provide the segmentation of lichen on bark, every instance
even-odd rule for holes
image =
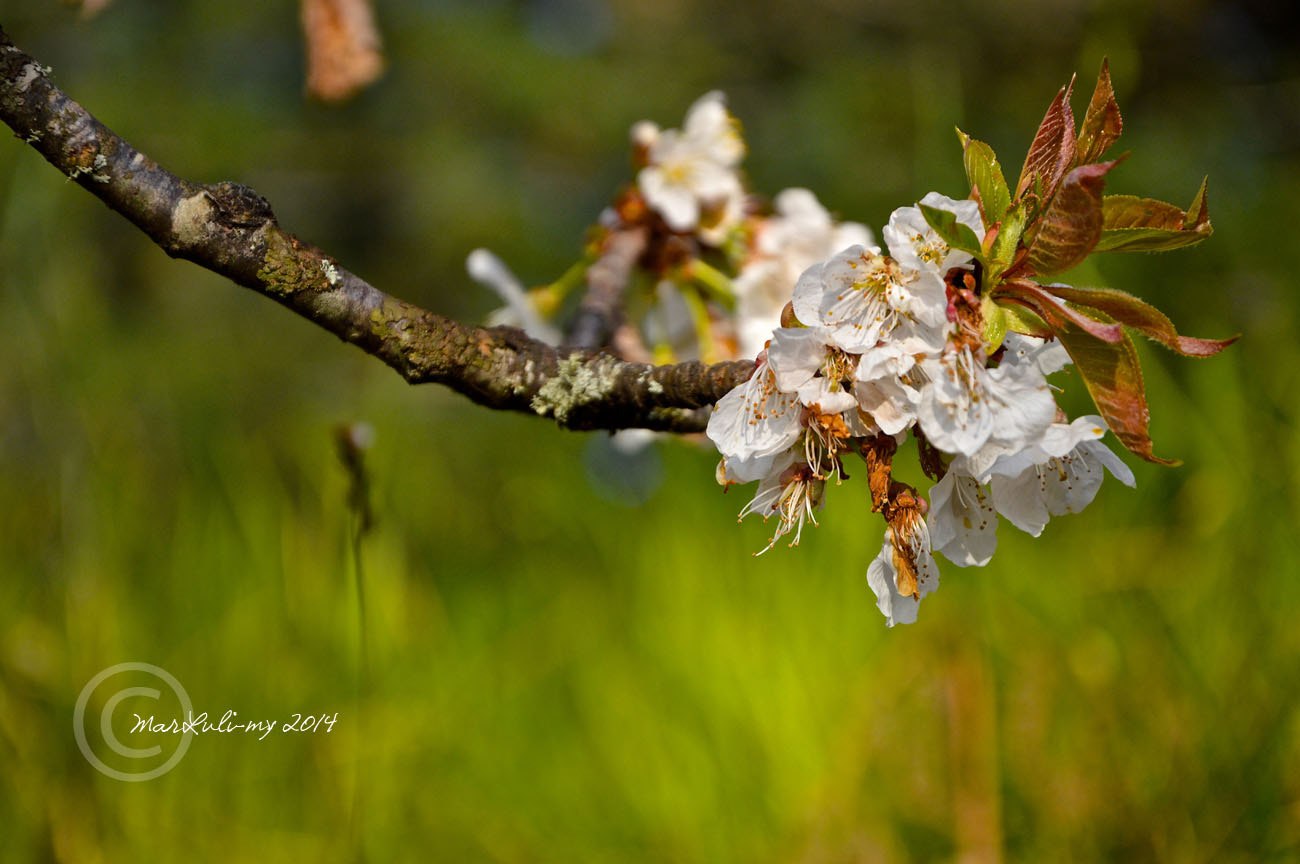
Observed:
[[[314,259],[295,238],[277,227],[270,227],[266,232],[262,265],[257,271],[257,276],[267,293],[274,297],[283,299],[303,291],[329,289],[332,285],[327,274],[320,264],[321,259]]]
[[[619,361],[604,355],[589,359],[576,352],[560,360],[555,375],[541,387],[530,403],[536,413],[542,416],[552,415],[561,425],[566,424],[575,410],[586,405],[603,401],[616,387]]]

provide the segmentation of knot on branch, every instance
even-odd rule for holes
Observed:
[[[229,181],[214,184],[189,186],[193,194],[181,194],[171,208],[170,232],[166,239],[166,250],[174,256],[192,258],[213,259],[217,264],[239,262],[249,249],[262,250],[266,244],[266,229],[275,226],[275,218],[269,202],[248,187]]]
[[[228,181],[224,181],[204,187],[215,207],[215,218],[221,225],[231,228],[257,228],[268,223],[275,223],[275,217],[270,203],[254,190],[244,185]]]

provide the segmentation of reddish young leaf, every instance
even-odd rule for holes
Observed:
[[[1105,176],[1120,160],[1081,166],[1069,173],[1044,214],[1039,218],[1036,233],[1029,246],[1028,261],[1034,272],[1050,274],[1063,271],[1080,264],[1094,248],[1101,236],[1103,225],[1102,193]]]
[[[1041,178],[1041,193],[1043,200],[1049,199],[1060,180],[1074,159],[1075,153],[1074,121],[1069,101],[1074,83],[1073,76],[1068,86],[1061,89],[1049,107],[1030,147],[1017,184],[1015,197],[1019,199],[1023,194],[1033,189],[1036,178]]]
[[[1099,341],[1078,330],[1072,328],[1057,334],[1069,354],[1099,411],[1116,437],[1134,454],[1148,461],[1166,465],[1182,464],[1178,461],[1154,456],[1148,431],[1149,411],[1144,390],[1144,384],[1135,347],[1127,334],[1116,344]]]
[[[1174,230],[1182,230],[1186,217],[1185,212],[1177,206],[1153,199],[1147,199],[1129,195],[1106,195],[1102,201],[1103,219],[1103,228],[1154,228]]]
[[[1120,229],[1104,229],[1093,252],[1159,252],[1170,251],[1198,244],[1212,234],[1212,228],[1207,225],[1201,230],[1181,230],[1146,228]]]
[[[1170,320],[1155,307],[1125,292],[1106,289],[1085,289],[1064,285],[1043,286],[1047,291],[1068,302],[1102,312],[1119,323],[1137,329],[1145,335],[1186,356],[1195,357],[1208,357],[1217,354],[1240,337],[1236,336],[1223,340],[1201,339],[1179,335]]]
[[[1000,303],[1015,303],[1031,310],[1055,331],[1062,331],[1072,326],[1084,331],[1094,338],[1110,343],[1117,343],[1124,338],[1122,329],[1118,323],[1096,320],[1070,307],[1047,291],[1043,286],[1028,280],[1018,279],[1004,282],[993,291],[992,297]]]
[[[1191,220],[1190,224],[1184,226],[1190,229],[1198,229],[1209,226],[1209,222],[1207,194],[1208,176],[1204,179],[1186,213],[1187,219]]]
[[[1210,236],[1214,232],[1209,218],[1206,191],[1207,180],[1203,181],[1191,205],[1186,212],[1167,202],[1127,195],[1107,196],[1102,201],[1103,229],[1095,251],[1165,251],[1197,244]]]
[[[1114,94],[1108,68],[1108,61],[1103,59],[1101,68],[1096,86],[1078,134],[1076,146],[1076,163],[1082,165],[1096,162],[1120,136],[1123,124],[1121,115]]]

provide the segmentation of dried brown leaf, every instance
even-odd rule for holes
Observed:
[[[310,95],[324,101],[337,102],[349,98],[378,78],[383,69],[382,45],[375,23],[370,0],[302,0],[301,12],[307,51],[307,90]]]

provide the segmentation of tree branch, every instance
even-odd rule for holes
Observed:
[[[188,260],[274,300],[386,363],[411,383],[433,382],[445,385],[488,407],[553,417],[562,427],[581,429],[645,428],[675,432],[698,432],[705,427],[707,407],[752,373],[753,363],[736,361],[709,366],[696,362],[665,366],[633,363],[579,349],[551,347],[508,327],[485,328],[461,324],[386,294],[338,265],[327,253],[297,239],[278,225],[268,202],[248,187],[228,182],[199,185],[168,172],[111,131],[51,82],[46,69],[14,45],[0,26],[0,118],[61,172],[140,228],[170,256]]]

